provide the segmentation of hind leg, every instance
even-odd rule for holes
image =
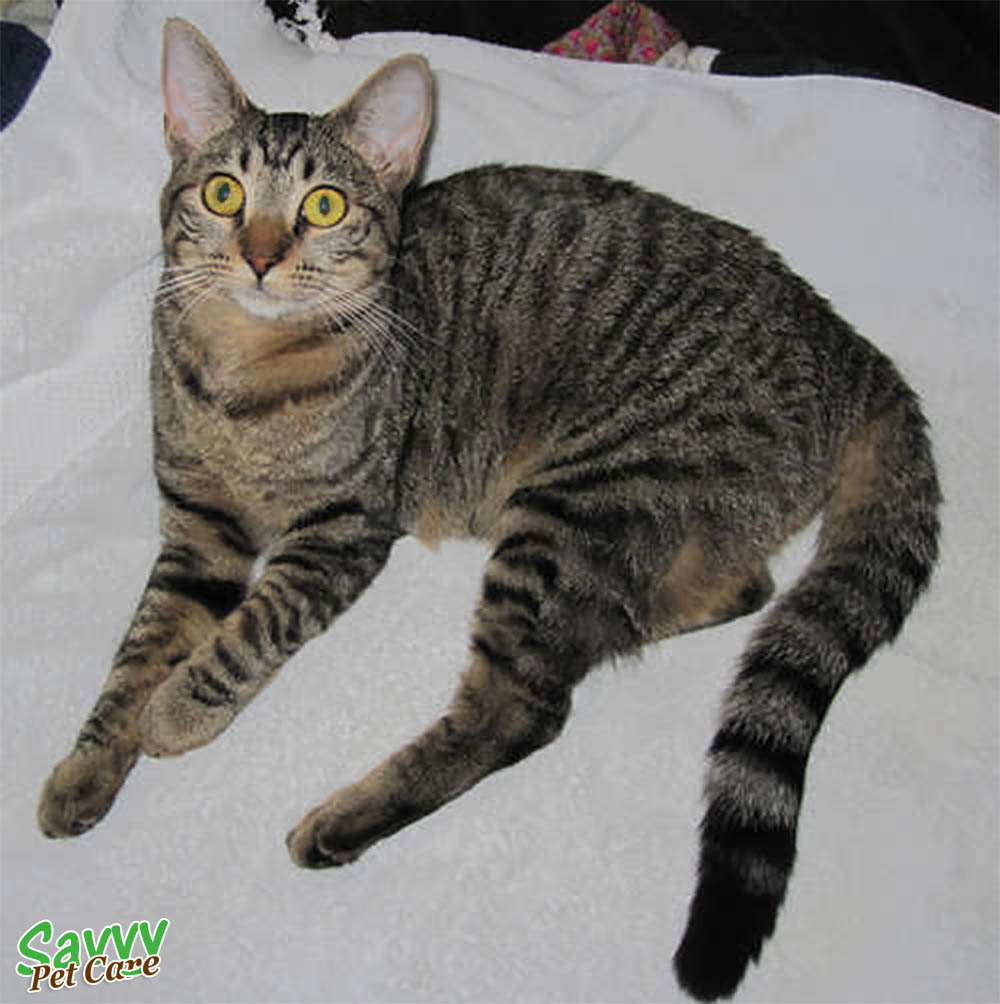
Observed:
[[[354,785],[344,788],[307,815],[286,839],[293,860],[302,866],[319,868],[352,862],[372,844],[437,809],[495,771],[518,761],[558,736],[568,715],[572,688],[595,662],[611,652],[637,646],[642,639],[632,613],[614,598],[612,584],[588,578],[581,570],[582,557],[571,526],[560,526],[551,515],[532,520],[519,512],[508,522],[486,571],[472,636],[469,662],[450,707],[436,723]]]
[[[497,655],[474,652],[450,708],[434,725],[355,784],[343,789],[308,814],[286,838],[290,853],[296,864],[314,868],[342,865],[353,861],[374,843],[394,833],[461,794],[490,773],[515,762],[554,739],[561,730],[569,710],[569,688],[556,687],[535,699],[498,662]]]
[[[723,564],[707,552],[698,534],[692,532],[678,550],[667,571],[658,583],[653,597],[650,622],[651,640],[657,640],[721,624],[756,611],[763,607],[773,594],[774,584],[763,561],[747,561]]]

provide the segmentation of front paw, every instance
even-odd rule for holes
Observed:
[[[155,691],[140,716],[138,726],[142,751],[152,757],[178,755],[208,743],[226,728],[235,717],[237,698],[231,687],[219,681],[206,668],[183,667],[163,682]]]
[[[138,751],[109,748],[89,748],[74,751],[56,766],[45,784],[39,803],[37,818],[41,831],[50,838],[60,838],[79,835],[90,829],[107,813],[127,775],[137,759]]]

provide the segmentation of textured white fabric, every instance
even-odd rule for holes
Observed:
[[[574,716],[560,741],[375,849],[349,869],[310,874],[289,864],[282,838],[305,810],[409,739],[443,707],[461,667],[484,549],[472,543],[448,543],[436,555],[403,541],[377,585],[322,639],[308,646],[223,738],[179,760],[140,763],[107,820],[79,841],[47,842],[34,827],[35,800],[51,765],[66,752],[98,690],[156,551],[156,501],[149,470],[146,319],[158,268],[157,190],[167,174],[157,73],[162,19],[177,12],[201,26],[260,105],[321,111],[337,103],[384,60],[406,51],[424,52],[436,70],[440,98],[426,177],[493,160],[592,168],[627,177],[760,231],[862,331],[893,356],[926,402],[946,495],[942,564],[898,642],[843,688],[811,762],[796,874],[777,934],[742,989],[744,1001],[968,1001],[997,999],[998,338],[998,118],[905,86],[846,79],[746,80],[565,60],[445,37],[381,34],[348,40],[336,56],[292,44],[253,3],[67,2],[52,32],[53,58],[25,111],[0,140],[2,528],[2,882],[0,1000],[23,1000],[27,982],[14,971],[20,934],[43,917],[59,932],[169,917],[159,976],[118,986],[63,990],[68,1001],[668,1001],[682,997],[669,968],[693,884],[702,764],[723,686],[754,623],[745,621],[656,646],[620,668],[595,672],[578,691]],[[794,542],[777,564],[786,584],[807,555],[808,538]]]

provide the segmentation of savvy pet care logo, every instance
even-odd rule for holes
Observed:
[[[161,945],[170,922],[165,918],[160,920],[152,932],[148,921],[134,921],[124,933],[120,924],[105,927],[97,937],[92,929],[84,929],[81,935],[71,930],[64,932],[55,942],[56,953],[53,957],[37,946],[52,945],[54,931],[50,921],[43,919],[25,931],[18,944],[19,953],[27,962],[19,962],[16,967],[18,973],[30,979],[28,992],[37,992],[44,986],[52,990],[77,986],[80,981],[93,986],[104,982],[112,984],[139,976],[154,977],[159,971]],[[146,950],[146,956],[132,956],[137,936]],[[108,953],[112,945],[116,954],[114,958]]]

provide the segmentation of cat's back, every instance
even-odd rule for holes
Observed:
[[[536,168],[487,167],[452,176],[412,193],[404,204],[403,235],[395,277],[401,309],[426,336],[407,376],[420,426],[420,450],[434,485],[457,483],[456,495],[471,500],[515,457],[529,450],[532,469],[599,452],[611,441],[638,458],[671,457],[671,466],[698,473],[691,491],[721,511],[737,493],[762,512],[777,504],[762,487],[777,470],[787,471],[792,496],[811,499],[832,463],[839,444],[862,412],[879,355],[761,240],[736,225],[711,217],[623,181],[592,173]]]
[[[514,385],[504,403],[560,403],[559,411],[586,409],[612,396],[677,392],[683,387],[753,387],[754,396],[778,406],[803,393],[837,405],[876,354],[804,280],[795,275],[765,243],[747,230],[626,182],[591,172],[532,167],[489,166],[459,173],[416,190],[406,198],[397,277],[402,307],[430,337],[432,367],[447,364],[448,394],[483,404],[483,386]],[[559,419],[551,408],[545,418]]]
[[[690,249],[725,235],[738,242],[752,240],[743,229],[706,215],[629,182],[590,171],[526,166],[489,165],[466,170],[414,190],[404,201],[402,255],[437,255],[476,248],[494,250],[503,257],[493,265],[559,260],[563,265],[612,259],[620,267],[636,256],[626,253],[629,248],[654,257],[661,268],[671,257],[683,261],[685,249],[663,239],[683,234]],[[655,238],[643,245],[641,237]]]
[[[501,321],[504,327],[531,331],[535,342],[547,332],[563,333],[570,323],[582,338],[590,331],[601,344],[638,320],[662,342],[663,336],[713,324],[720,338],[762,320],[761,334],[773,331],[791,314],[814,340],[843,337],[845,328],[826,303],[763,242],[747,229],[699,211],[627,181],[588,171],[492,165],[459,173],[415,190],[404,200],[400,268],[403,284],[415,292],[428,311],[425,324],[461,322],[474,330]]]

